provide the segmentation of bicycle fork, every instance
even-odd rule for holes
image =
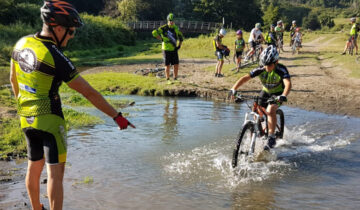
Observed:
[[[249,112],[251,113],[246,113],[245,116],[244,124],[243,126],[250,122],[253,124],[253,129],[254,129],[252,133],[250,145],[249,149],[248,154],[251,155],[253,154],[255,149],[255,145],[256,137],[261,135],[260,134],[259,131],[258,132],[255,125],[257,125],[260,119],[259,114],[258,114],[255,112]],[[252,117],[253,119],[254,120],[250,120]],[[250,119],[248,118],[250,117]]]

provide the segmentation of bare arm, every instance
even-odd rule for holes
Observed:
[[[73,89],[80,93],[88,100],[97,108],[101,111],[106,114],[110,117],[113,118],[117,116],[118,112],[118,111],[109,104],[100,93],[93,88],[87,81],[80,76],[79,77],[69,83],[68,86]]]
[[[287,96],[288,96],[288,95],[290,92],[292,85],[291,80],[288,78],[284,79],[283,80],[285,87],[283,92],[282,95]]]
[[[242,77],[236,82],[232,88],[232,90],[236,90],[245,83],[251,79],[250,75],[249,74]]]
[[[10,70],[10,80],[12,88],[12,90],[14,94],[16,99],[18,98],[19,90],[19,88],[16,75],[15,65],[14,65],[12,60],[11,59]]]

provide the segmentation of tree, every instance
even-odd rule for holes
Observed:
[[[270,4],[264,12],[264,15],[262,17],[265,26],[270,26],[272,24],[276,23],[276,21],[280,19],[279,10],[279,8],[274,6],[273,4]]]
[[[134,21],[138,20],[138,15],[141,10],[144,10],[149,7],[148,6],[145,2],[144,4],[141,0],[123,0],[117,3],[119,12],[120,12],[120,19],[126,22],[129,21]]]
[[[310,13],[308,16],[303,19],[303,27],[307,29],[316,30],[321,28],[321,25],[318,19],[318,16],[314,13]]]

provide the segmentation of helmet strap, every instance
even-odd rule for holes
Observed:
[[[65,33],[60,41],[59,40],[57,36],[54,31],[52,26],[49,26],[49,28],[51,32],[55,38],[56,43],[58,48],[62,48],[62,46],[61,46],[67,35],[69,31],[69,28],[66,28],[66,32]]]

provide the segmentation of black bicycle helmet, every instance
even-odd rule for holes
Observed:
[[[260,64],[263,65],[268,65],[277,62],[279,58],[279,55],[276,48],[272,45],[271,45],[268,47],[261,53],[260,58]]]
[[[73,5],[65,1],[57,0],[45,0],[43,5],[40,10],[41,12],[41,17],[44,23],[48,24],[50,26],[54,26],[58,25],[63,26],[68,28],[71,27],[80,27],[84,25],[79,15],[79,14]]]

